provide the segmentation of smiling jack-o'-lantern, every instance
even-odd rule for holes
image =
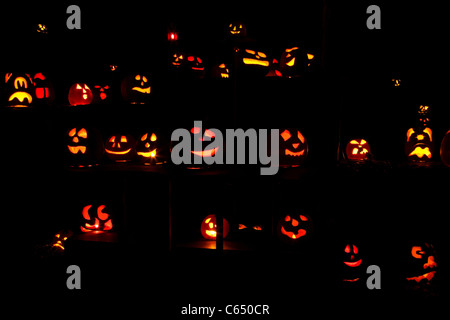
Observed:
[[[128,134],[118,134],[110,136],[105,143],[105,148],[106,156],[111,160],[118,162],[125,162],[132,161],[135,156],[135,147],[136,143],[134,137]]]
[[[362,258],[360,255],[358,247],[354,244],[349,243],[344,246],[344,256],[342,261],[343,263],[343,276],[342,280],[345,282],[355,282],[359,281],[361,274],[361,269],[360,267],[362,263]]]
[[[84,219],[84,223],[80,228],[82,232],[88,232],[95,231],[99,232],[112,230],[113,226],[112,221],[109,213],[107,213],[106,205],[100,205],[96,206],[92,205],[85,205],[82,210],[82,216]]]
[[[366,140],[362,139],[353,139],[347,144],[346,149],[346,155],[348,160],[353,161],[363,161],[367,159],[369,154],[371,153],[370,147]]]
[[[138,160],[143,163],[148,164],[155,164],[163,162],[162,155],[160,147],[159,138],[155,132],[150,131],[141,135],[136,145],[136,151]]]
[[[299,243],[299,240],[309,238],[313,230],[313,226],[311,218],[307,215],[302,213],[302,214],[296,213],[298,214],[289,214],[285,215],[278,221],[277,228],[277,233],[279,237],[282,241],[286,243],[293,244]]]
[[[279,130],[280,134],[279,149],[279,162],[280,166],[298,166],[303,163],[307,156],[308,152],[308,146],[307,142],[305,138],[299,130],[295,128],[283,128]]]
[[[434,278],[437,271],[437,264],[435,260],[435,253],[433,245],[428,243],[423,243],[423,244],[411,246],[410,257],[409,262],[407,267],[407,275],[406,280],[411,282],[429,284],[432,279]]]
[[[234,38],[241,38],[246,37],[247,33],[246,25],[241,22],[235,21],[229,24],[227,30],[229,35]]]
[[[201,233],[204,238],[210,240],[215,240],[217,236],[217,222],[215,214],[211,214],[206,217],[202,222],[201,227]],[[228,235],[229,229],[229,225],[226,219],[224,217],[223,219],[223,238],[224,238]]]
[[[405,152],[409,160],[416,162],[417,161],[427,161],[431,160],[434,151],[434,147],[432,131],[429,127],[424,127],[420,128],[411,128],[407,130],[406,139]]]
[[[14,108],[26,108],[32,106],[34,99],[34,87],[35,87],[34,83],[29,75],[25,73],[7,73],[5,76],[5,88],[6,106]]]
[[[230,78],[230,70],[228,66],[223,63],[217,65],[212,68],[212,77],[222,79],[226,79]]]
[[[450,167],[450,129],[444,136],[444,137],[441,143],[440,150],[440,154],[442,162],[447,166]]]
[[[121,93],[124,100],[125,101],[132,104],[144,104],[148,103],[151,91],[150,76],[147,74],[141,73],[137,73],[126,77],[122,80],[121,87]]]
[[[285,50],[281,56],[279,67],[282,74],[285,77],[291,78],[292,77],[297,77],[303,75],[307,68],[310,67],[312,62],[314,58],[314,54],[307,53],[302,50],[298,47],[292,47]]]
[[[85,105],[90,105],[93,99],[93,95],[91,90],[88,86],[87,84],[83,83],[74,83],[69,90],[68,97],[69,104],[72,106]]]

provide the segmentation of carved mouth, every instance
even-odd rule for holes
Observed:
[[[78,154],[76,153],[81,152],[83,155],[86,151],[86,146],[68,146],[70,145],[67,146],[70,152],[74,154]]]
[[[415,155],[416,156],[419,158],[423,158],[424,156],[430,159],[432,155],[430,151],[429,147],[422,148],[420,145],[416,145],[415,149],[409,154],[410,157]]]
[[[141,93],[148,94],[150,94],[151,88],[152,87],[143,88],[137,87],[133,87],[131,90],[137,91]]]
[[[270,66],[268,61],[264,61],[250,58],[243,58],[243,60],[244,64],[251,65],[260,65],[266,67]]]
[[[298,157],[299,156],[303,155],[305,150],[300,151],[296,152],[292,152],[292,151],[286,149],[285,151],[285,155],[294,156]]]
[[[360,259],[354,262],[350,262],[344,261],[344,265],[345,264],[350,267],[356,267],[360,265],[362,261],[362,259]]]
[[[155,149],[147,152],[137,152],[137,154],[146,158],[155,157],[156,155],[156,147]]]
[[[297,233],[291,232],[285,230],[284,227],[281,227],[281,233],[292,239],[297,239],[305,235],[306,234],[306,230],[302,229],[299,229]]]
[[[416,281],[418,284],[421,280],[426,279],[428,280],[426,281],[430,281],[434,276],[436,272],[437,271],[430,271],[432,272],[425,273],[425,274],[414,277],[406,278],[406,279],[411,281],[412,280]]]
[[[123,155],[129,153],[131,150],[131,148],[128,149],[123,151],[113,151],[105,148],[105,151],[110,154],[121,155]]]
[[[204,157],[210,157],[214,156],[217,151],[218,151],[219,147],[216,147],[216,148],[208,150],[200,151],[191,151],[191,153],[197,156]]]
[[[22,104],[26,98],[29,104],[30,103],[32,102],[32,97],[29,93],[25,92],[23,92],[19,91],[14,93],[9,97],[8,101],[11,101],[15,99],[19,100]]]

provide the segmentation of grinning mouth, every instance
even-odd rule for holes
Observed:
[[[123,151],[113,151],[105,148],[105,151],[110,154],[123,155],[129,153],[131,150],[131,148],[128,149]]]
[[[418,284],[421,280],[426,279],[428,280],[426,281],[430,281],[434,276],[436,272],[437,271],[432,271],[427,273],[426,273],[422,275],[414,277],[406,278],[408,280],[413,280],[417,282]]]
[[[141,93],[148,94],[150,94],[151,88],[152,87],[143,88],[137,87],[133,87],[131,90],[137,91]]]
[[[76,154],[79,152],[81,152],[83,155],[86,151],[86,146],[69,146],[68,144],[68,148],[71,153]]]
[[[432,155],[430,151],[429,147],[422,148],[421,146],[416,146],[414,150],[409,154],[410,157],[415,155],[416,156],[419,158],[421,158],[424,156],[428,157],[426,158],[431,158]]]
[[[302,229],[299,229],[299,231],[297,233],[289,232],[284,229],[284,227],[281,227],[281,233],[292,239],[296,239],[301,237],[305,235],[306,234],[306,230]]]
[[[285,155],[296,156],[296,157],[300,156],[304,154],[304,150],[296,152],[292,152],[292,151],[286,149],[285,151]]]
[[[29,104],[30,103],[32,102],[32,97],[29,93],[20,91],[14,93],[9,97],[8,101],[11,101],[15,99],[19,100],[22,104],[26,98]]]
[[[137,152],[137,154],[146,158],[155,157],[156,155],[156,149],[146,152]]]
[[[214,156],[217,151],[218,151],[219,147],[216,147],[216,148],[208,150],[200,151],[191,151],[192,154],[202,157],[210,157]]]
[[[354,262],[350,262],[344,261],[344,265],[345,264],[348,266],[352,267],[356,267],[360,265],[362,261],[362,259],[360,259]]]
[[[260,65],[266,67],[270,66],[268,61],[263,61],[255,59],[249,58],[243,58],[243,60],[244,64],[251,65]]]

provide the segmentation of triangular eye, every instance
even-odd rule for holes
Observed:
[[[358,252],[358,250],[356,246],[354,244],[353,247],[353,251],[356,255]]]
[[[147,135],[149,134],[146,133],[141,137],[141,141],[145,141],[147,139]]]
[[[76,128],[74,128],[70,130],[68,134],[69,134],[70,137],[73,137],[76,133]]]
[[[303,143],[305,142],[305,139],[302,134],[298,131],[298,134],[297,135],[300,141]]]
[[[144,76],[143,75],[142,80],[145,82],[147,82],[147,78]]]
[[[300,219],[303,221],[308,221],[308,218],[305,216],[304,215],[300,215]]]
[[[280,134],[284,141],[287,141],[291,136],[291,135],[287,129]]]
[[[84,89],[89,90],[91,89],[85,84],[84,87]]]
[[[82,87],[78,84],[77,83],[76,89],[82,89]]]
[[[78,135],[79,137],[83,138],[87,138],[87,132],[85,128],[83,128],[79,130]]]
[[[150,136],[150,141],[152,141],[152,142],[157,140],[157,137],[155,133],[152,133],[151,138]]]
[[[113,136],[109,139],[109,143],[110,142],[114,143],[115,141],[115,136]]]
[[[103,88],[107,90],[109,89],[109,86],[107,85]]]
[[[120,142],[125,142],[126,144],[127,140],[126,136],[121,136]]]
[[[350,253],[351,249],[349,245],[346,246],[344,251],[347,253]]]

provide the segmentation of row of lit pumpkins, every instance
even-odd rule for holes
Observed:
[[[72,165],[79,166],[89,166],[97,164],[104,152],[110,160],[117,162],[129,162],[138,158],[139,162],[147,164],[161,164],[167,162],[170,157],[168,143],[161,142],[158,131],[148,131],[141,134],[137,140],[130,134],[117,134],[109,136],[103,144],[99,132],[82,127],[75,127],[68,130],[66,134],[66,150],[68,162]],[[284,128],[279,130],[279,165],[283,167],[298,166],[304,162],[308,155],[308,142],[298,128]],[[408,129],[406,136],[405,152],[408,160],[418,163],[427,163],[431,161],[434,151],[433,131],[428,127],[418,127]],[[348,160],[354,162],[361,162],[370,161],[373,157],[369,143],[364,139],[352,139],[347,143],[345,151]],[[218,147],[211,148],[203,141],[206,134],[210,139],[214,139],[214,133],[207,129],[200,133],[200,128],[193,127],[190,131],[191,135],[191,141],[198,140],[202,146],[202,150],[191,150],[192,163],[197,163],[193,158],[198,157],[205,158],[214,156]],[[445,134],[440,147],[440,155],[443,163],[450,168],[450,130]]]
[[[12,108],[27,108],[32,107],[35,103],[40,104],[48,104],[52,103],[55,97],[54,87],[47,77],[42,72],[32,75],[25,73],[6,73],[3,90],[4,102],[5,106]],[[86,83],[80,82],[72,84],[69,89],[67,97],[70,106],[89,105],[95,103],[107,103],[111,101],[110,84],[106,83],[100,83],[90,87]],[[140,74],[134,74],[124,78],[121,83],[121,94],[124,101],[133,104],[142,104],[146,103],[151,92],[151,88],[149,76]]]
[[[405,280],[415,285],[430,285],[438,270],[438,265],[435,257],[436,253],[432,244],[425,242],[411,244],[409,255],[404,255],[409,259],[407,271],[405,269]],[[286,245],[293,246],[306,245],[305,239],[310,239],[314,233],[313,224],[311,217],[302,212],[300,213],[282,215],[279,219],[276,226],[276,232],[279,240]],[[113,231],[113,222],[108,208],[103,204],[98,203],[96,204],[89,204],[84,206],[81,213],[82,219],[80,230],[84,233],[89,233],[96,234]],[[342,281],[348,283],[353,283],[358,282],[365,271],[362,267],[367,265],[366,259],[367,254],[361,254],[360,250],[363,249],[360,245],[354,242],[348,242],[343,245],[342,250],[343,258],[342,273]],[[200,233],[203,238],[210,241],[215,241],[218,234],[217,220],[215,214],[210,214],[203,219],[200,226]],[[241,233],[257,236],[259,233],[264,232],[264,226],[260,225],[250,225],[238,224],[235,231]],[[56,234],[50,249],[60,251],[64,251],[65,242],[74,232],[61,233]],[[230,226],[227,220],[223,217],[222,230],[222,237],[226,238],[230,230]]]

